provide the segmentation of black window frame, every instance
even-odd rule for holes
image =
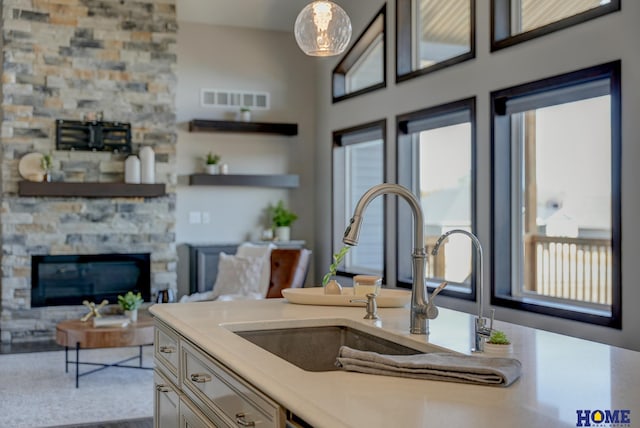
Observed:
[[[490,96],[491,124],[491,160],[492,164],[491,185],[491,257],[492,263],[491,304],[504,307],[602,326],[621,329],[622,323],[621,221],[621,156],[622,140],[621,135],[622,123],[621,114],[621,60],[607,63],[491,92]],[[611,317],[558,305],[545,305],[540,302],[527,301],[511,297],[512,264],[511,259],[512,232],[511,197],[511,179],[512,175],[511,156],[511,121],[507,111],[507,100],[560,90],[609,78],[611,102],[611,205],[612,285]],[[562,94],[558,94],[555,105],[563,102]],[[499,234],[504,234],[507,229],[506,238]]]
[[[413,70],[413,27],[412,4],[413,0],[396,0],[396,44],[395,63],[396,83],[398,83],[438,71],[475,58],[476,56],[476,0],[469,0],[470,12],[470,27],[469,52],[453,57],[424,68]]]
[[[620,0],[611,0],[610,3],[591,9],[528,31],[512,35],[511,32],[511,0],[491,0],[491,38],[490,43],[492,52],[496,51],[571,27],[582,23],[620,10],[621,8]]]
[[[332,71],[332,103],[336,103],[351,98],[381,89],[387,87],[387,48],[386,15],[386,2],[374,17],[363,32],[358,38]],[[379,83],[365,87],[353,92],[347,92],[346,87],[347,74],[363,55],[368,51],[369,47],[377,38],[382,33],[383,53],[383,58],[382,62],[383,72],[383,81]]]
[[[337,147],[343,147],[348,145],[367,141],[357,139],[346,142],[342,139],[347,135],[352,135],[360,133],[366,135],[372,132],[380,132],[382,139],[383,162],[382,169],[383,182],[387,176],[387,166],[385,161],[387,146],[387,119],[377,120],[334,131],[332,133],[332,150]],[[331,260],[333,260],[333,254],[336,247],[335,237],[336,235],[334,216],[335,206],[335,166],[332,152],[331,175],[332,182],[331,187],[331,233],[332,237],[331,242]],[[387,276],[387,259],[385,250],[387,247],[387,201],[385,196],[382,203],[383,205],[383,222],[382,277],[382,283],[385,285]],[[348,272],[342,269],[343,265],[341,264],[336,272],[336,276],[350,278],[363,273]]]
[[[427,120],[435,120],[466,111],[469,113],[469,121],[471,125],[471,209],[470,215],[471,225],[471,232],[477,236],[477,113],[476,108],[477,100],[476,96],[470,97],[403,114],[396,116],[396,158],[399,163],[403,156],[401,138],[408,137],[418,130],[412,129],[411,122],[415,123]],[[475,268],[478,264],[476,252],[472,250],[472,266],[474,266],[469,293],[456,291],[445,288],[440,294],[446,296],[477,302],[478,292],[479,271]],[[401,247],[401,240],[412,242],[412,230],[407,228],[405,223],[400,228],[401,210],[408,210],[408,207],[401,207],[399,203],[396,207],[396,248],[403,250],[406,246]],[[412,284],[400,278],[400,261],[407,258],[409,251],[396,251],[396,283],[398,287],[412,289]],[[396,169],[396,182],[410,189],[406,182],[406,177],[402,176],[400,165],[398,164]],[[456,123],[445,119],[442,125],[430,127],[418,127],[419,130],[436,129],[443,126],[449,126]],[[427,288],[431,291],[437,287],[437,283],[427,281]]]

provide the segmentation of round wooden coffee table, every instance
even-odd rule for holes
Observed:
[[[76,389],[79,385],[79,377],[87,375],[109,367],[120,367],[152,370],[152,367],[144,367],[142,357],[142,346],[153,345],[154,335],[153,318],[146,316],[140,316],[136,322],[132,322],[124,327],[94,327],[92,321],[69,320],[60,322],[56,327],[56,342],[65,347],[65,371],[68,372],[68,364],[76,364]],[[132,347],[138,345],[139,351],[138,355],[110,364],[87,362],[80,361],[80,349]],[[100,367],[83,373],[79,372],[79,365],[88,365],[98,366]],[[76,352],[75,362],[68,359],[68,351],[70,347],[75,348]],[[138,358],[138,365],[129,365],[123,364]]]

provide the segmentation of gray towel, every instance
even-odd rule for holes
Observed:
[[[364,373],[420,379],[455,382],[506,387],[518,379],[521,373],[521,362],[512,358],[487,358],[447,353],[433,353],[410,355],[389,355],[353,349],[346,346],[342,346],[337,357],[336,366],[348,371],[354,371]]]

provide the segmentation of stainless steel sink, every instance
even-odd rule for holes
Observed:
[[[393,355],[411,355],[425,352],[425,350],[418,350],[368,333],[348,326],[336,325],[328,326],[280,328],[274,329],[242,331],[235,331],[234,333],[279,357],[305,370],[317,372],[337,370],[335,363],[339,348],[344,345],[355,349]]]

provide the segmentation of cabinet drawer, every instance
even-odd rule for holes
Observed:
[[[208,416],[218,414],[224,417],[230,426],[282,427],[284,423],[283,411],[278,404],[272,401],[200,351],[188,343],[183,342],[181,348],[183,366],[180,374],[183,390],[195,403],[204,405],[202,409]]]
[[[178,426],[179,416],[179,395],[172,383],[168,380],[156,369],[154,372],[154,413],[155,427],[160,428],[174,428]]]
[[[180,343],[178,335],[167,327],[162,325],[157,322],[155,330],[154,345],[154,357],[156,361],[160,363],[159,367],[170,380],[176,384],[178,384],[179,349],[179,343]]]
[[[227,428],[227,425],[223,424],[215,424],[206,418],[199,410],[189,403],[187,399],[182,398],[180,401],[180,428]],[[178,425],[174,426],[178,428]]]

